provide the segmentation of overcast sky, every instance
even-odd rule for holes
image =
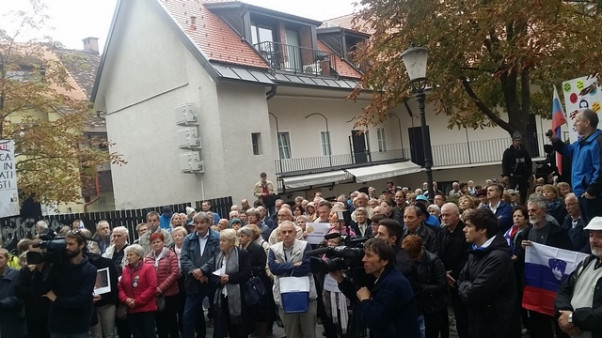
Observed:
[[[31,38],[41,38],[45,36],[49,36],[62,43],[68,48],[75,49],[83,49],[82,39],[91,36],[99,38],[101,52],[104,45],[110,25],[117,0],[40,0],[47,8],[46,12],[50,18],[47,22],[48,27],[42,31],[23,35],[18,40],[25,41]],[[354,9],[354,4],[357,0],[246,0],[244,2],[316,20],[324,20],[352,13]],[[18,25],[14,22],[15,15],[13,11],[27,11],[31,9],[30,0],[0,0],[0,28],[4,29],[11,33],[15,31]]]

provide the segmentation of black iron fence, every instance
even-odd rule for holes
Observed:
[[[46,221],[51,229],[57,231],[63,226],[72,224],[74,220],[80,219],[84,224],[84,226],[94,233],[97,222],[102,220],[106,220],[110,223],[111,227],[123,226],[129,229],[130,244],[138,237],[135,229],[136,225],[145,221],[146,214],[151,211],[156,211],[160,213],[164,206],[156,206],[147,208],[98,212],[62,214],[39,217],[18,216],[5,218],[0,219],[0,233],[3,246],[9,250],[14,250],[18,241],[23,238],[32,238],[35,234],[35,223],[42,219]],[[212,207],[212,211],[216,212],[223,217],[227,217],[232,205],[232,196],[220,198],[210,199]],[[184,213],[186,208],[192,206],[188,202],[179,204],[165,205],[170,207],[175,212],[180,212]],[[201,210],[201,205],[202,201],[196,201],[193,207],[197,210]]]
[[[315,76],[332,76],[336,75],[336,68],[335,55],[331,53],[330,54],[319,50],[275,42],[267,41],[253,45],[270,65],[274,69],[290,72],[297,74],[305,74]]]

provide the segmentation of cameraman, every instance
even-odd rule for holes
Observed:
[[[83,254],[86,243],[86,239],[79,230],[69,230],[65,236],[65,243],[64,256],[60,256],[61,260],[54,263],[45,279],[41,273],[34,273],[33,287],[39,295],[50,300],[49,323],[49,330],[51,338],[89,338],[89,328],[92,312],[92,296],[96,278],[97,270]]]
[[[362,287],[356,292],[350,280],[344,277],[341,271],[329,273],[338,283],[339,288],[353,303],[358,303],[359,315],[365,325],[370,331],[370,338],[380,338],[393,337],[397,338],[406,337],[417,338],[421,336],[419,328],[416,304],[410,282],[394,267],[395,259],[395,251],[390,244],[381,239],[373,238],[366,241],[364,245],[364,253],[363,262],[365,273],[376,277],[376,281],[372,288]]]

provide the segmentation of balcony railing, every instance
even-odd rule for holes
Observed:
[[[488,140],[467,142],[432,146],[433,167],[460,165],[475,164],[495,162],[501,162],[503,153],[512,143],[512,139],[510,137]],[[540,133],[535,141],[535,134],[531,139],[531,146],[530,153],[533,158],[544,156],[543,145],[543,139]]]
[[[384,152],[366,152],[326,156],[284,159],[275,161],[276,174],[291,173],[305,173],[326,171],[339,168],[347,168],[367,166],[381,163],[394,162],[403,160],[402,150],[398,149]]]
[[[343,169],[395,162],[410,158],[411,149],[398,149],[382,152],[367,152],[314,157],[296,158],[279,160],[275,161],[276,174],[299,174],[323,172],[335,169]],[[433,167],[438,167],[501,162],[504,150],[512,144],[512,139],[504,138],[432,146]],[[539,134],[535,143],[535,134],[531,139],[531,148],[530,152],[533,158],[545,156],[543,149],[544,140],[543,135]]]
[[[323,52],[319,50],[269,41],[260,43],[253,45],[270,65],[272,69],[314,76],[332,76],[336,75],[336,70],[335,55]]]

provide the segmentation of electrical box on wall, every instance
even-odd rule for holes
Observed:
[[[195,126],[191,127],[186,127],[177,129],[178,143],[180,148],[185,149],[201,149],[201,144],[200,139],[198,136],[198,128]]]
[[[175,108],[176,122],[179,125],[193,125],[197,124],[197,116],[192,107],[192,104],[189,103]]]
[[[185,173],[193,173],[200,174],[204,173],[204,164],[200,157],[200,152],[196,151],[191,152],[187,152],[180,154],[180,170]]]

